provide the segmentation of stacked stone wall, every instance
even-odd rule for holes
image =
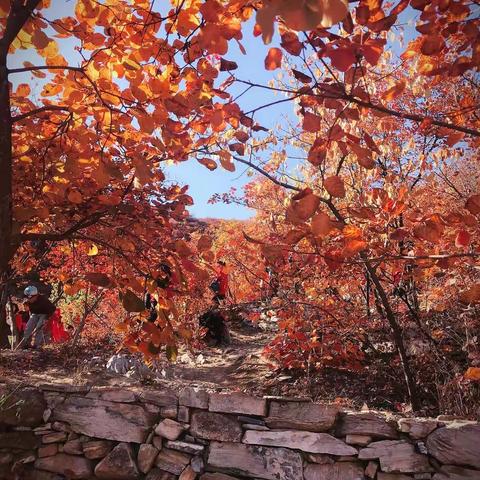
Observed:
[[[128,480],[233,480],[237,479],[294,480],[480,480],[480,424],[473,422],[439,417],[435,419],[405,418],[371,411],[363,412],[344,411],[335,405],[318,404],[296,399],[252,397],[241,393],[209,393],[186,386],[179,394],[168,389],[148,390],[108,387],[92,387],[65,385],[44,385],[33,387],[4,385],[0,387],[0,480],[41,480],[83,479]]]

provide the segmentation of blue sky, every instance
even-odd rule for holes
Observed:
[[[209,204],[209,199],[216,193],[222,194],[228,192],[233,186],[240,194],[243,187],[250,179],[247,174],[247,168],[243,165],[237,165],[236,172],[228,172],[220,166],[213,172],[192,159],[182,163],[168,166],[165,172],[167,180],[184,185],[189,184],[189,193],[193,197],[195,204],[190,208],[190,212],[197,217],[246,219],[254,215],[254,211],[240,205],[219,203]],[[229,51],[225,58],[237,62],[239,67],[237,72],[240,78],[266,84],[273,76],[274,72],[267,72],[264,67],[264,59],[270,47],[264,45],[260,38],[254,38],[253,33],[254,20],[244,26],[242,44],[247,52],[246,56],[242,54],[236,42],[231,42]],[[268,128],[273,128],[281,115],[288,115],[292,113],[292,104],[282,104],[273,108],[258,112],[255,116],[256,121]],[[277,98],[268,92],[255,90],[243,96],[240,103],[244,112]],[[42,64],[42,60],[33,50],[18,50],[8,58],[10,68],[23,67],[23,62],[28,61],[34,64]],[[57,1],[50,9],[52,19],[73,14],[73,10],[76,2],[71,0]],[[29,82],[34,96],[36,91],[40,91],[44,82],[29,75],[14,75],[10,78],[14,85]],[[69,62],[75,66],[81,60],[74,50],[75,42],[62,39],[62,53]]]
[[[244,185],[251,179],[247,174],[247,168],[241,164],[236,163],[237,171],[229,172],[219,166],[214,172],[210,171],[193,159],[185,162],[167,167],[165,173],[168,180],[184,185],[189,184],[189,193],[193,197],[195,204],[190,208],[190,212],[197,217],[246,219],[254,215],[254,211],[240,205],[219,203],[209,204],[208,202],[212,195],[226,193],[233,187],[240,194]],[[226,59],[234,61],[239,65],[234,75],[243,80],[248,80],[265,85],[276,76],[280,70],[272,72],[264,70],[264,60],[270,47],[279,45],[278,33],[274,38],[271,45],[265,46],[261,39],[253,37],[254,18],[242,27],[243,37],[242,44],[246,51],[246,55],[242,54],[236,42],[231,42],[229,52],[225,55]],[[286,102],[255,113],[255,120],[265,127],[273,129],[286,116],[294,125],[297,121],[293,111],[294,106],[293,102]],[[238,101],[243,111],[247,111],[271,101],[283,98],[265,90],[252,89]],[[18,50],[9,60],[9,67],[20,67],[26,60],[38,65],[40,58],[31,50]],[[53,17],[57,18],[63,16],[71,15],[76,2],[72,0],[65,0],[62,2],[56,1],[51,9]],[[75,43],[62,40],[62,46],[68,47],[68,51],[62,51],[63,55],[75,65],[80,61],[78,55],[74,50]],[[15,76],[11,79],[16,83],[30,81],[30,77]],[[43,82],[35,78],[31,83],[32,91],[36,91],[35,82],[39,88]],[[405,21],[412,15],[411,10],[409,15],[402,14]],[[236,92],[240,93],[244,89],[239,85]]]
[[[194,199],[195,205],[189,209],[196,217],[210,217],[243,219],[251,217],[255,212],[245,207],[234,204],[208,204],[209,198],[215,193],[221,193],[228,192],[233,186],[240,192],[243,186],[251,180],[247,173],[247,167],[236,162],[236,172],[228,172],[219,166],[213,173],[194,160],[169,167],[167,172],[168,178],[173,179],[181,183],[190,185],[190,193]],[[254,21],[249,21],[242,30],[244,38],[241,42],[248,54],[243,55],[235,42],[230,43],[229,52],[225,55],[226,59],[234,61],[239,65],[234,75],[244,80],[265,84],[277,73],[264,70],[264,61],[269,49],[274,43],[268,46],[264,45],[261,39],[253,36]],[[282,115],[287,115],[293,118],[293,103],[288,102],[257,112],[255,116],[256,121],[267,128],[273,128]],[[267,91],[252,89],[238,101],[243,111],[248,111],[267,102],[282,98],[273,95]],[[244,88],[238,89],[238,93]]]

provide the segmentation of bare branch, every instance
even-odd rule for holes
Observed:
[[[22,114],[12,117],[12,122],[17,122],[22,120],[31,116],[34,116],[43,112],[50,111],[62,111],[69,112],[69,111],[68,107],[59,106],[51,105],[47,105],[49,106],[40,107],[38,108]]]

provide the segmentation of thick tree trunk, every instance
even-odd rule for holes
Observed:
[[[12,130],[12,126],[7,65],[7,58],[8,46],[3,38],[0,42],[0,173],[0,286],[0,348],[5,348],[9,346],[8,339],[8,335],[10,330],[7,324],[6,306],[7,302],[7,286],[8,268],[13,255],[14,246],[12,240]]]
[[[6,321],[7,283],[10,263],[17,247],[14,243],[13,234],[12,200],[13,184],[12,141],[12,122],[7,63],[8,52],[10,45],[31,16],[33,11],[39,4],[41,0],[11,0],[10,9],[3,35],[0,39],[0,348],[9,347],[8,339],[9,329]]]

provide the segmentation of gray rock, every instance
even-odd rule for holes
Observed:
[[[66,399],[64,403],[55,408],[53,416],[55,420],[62,421],[68,423],[74,431],[103,439],[139,443],[144,443],[150,429],[154,422],[154,416],[146,412],[142,407],[137,405],[99,400],[72,396]]]
[[[438,427],[438,421],[431,419],[417,419],[405,418],[399,420],[398,423],[400,431],[404,433],[408,433],[411,438],[416,439],[421,439],[426,437]]]
[[[184,453],[179,452],[174,450],[167,449],[163,449],[159,454],[156,459],[155,464],[158,468],[165,471],[176,475],[180,475],[183,470],[190,462],[190,456]]]
[[[202,409],[208,409],[209,401],[209,396],[207,392],[202,390],[191,387],[186,387],[179,393],[179,405],[190,407]]]
[[[269,480],[298,480],[303,478],[303,468],[301,455],[297,452],[288,449],[264,447],[225,442],[226,443],[212,442],[210,446],[210,451],[208,459],[208,467],[223,473],[254,477]]]
[[[185,429],[184,425],[174,420],[170,419],[166,419],[159,423],[159,424],[155,429],[155,434],[162,437],[173,441],[178,439]]]
[[[190,467],[192,466],[187,466],[182,472],[180,475],[178,480],[195,480],[197,476],[196,472]]]
[[[364,471],[362,466],[356,463],[352,463],[342,462],[343,463],[327,464],[320,465],[316,464],[307,465],[304,472],[304,480],[365,480]]]
[[[469,466],[480,469],[480,425],[467,423],[453,422],[447,426],[436,430],[429,436],[426,443],[429,454],[443,464],[465,466]]]
[[[162,437],[154,436],[153,439],[153,444],[159,451],[162,449],[163,445],[163,441]]]
[[[441,467],[440,471],[433,476],[433,480],[480,480],[480,471],[468,469],[463,467],[447,465]]]
[[[160,390],[149,390],[143,391],[138,395],[139,399],[143,402],[150,403],[160,407],[165,407],[176,406],[178,403],[177,394],[172,390],[167,388],[163,388]]]
[[[177,419],[178,409],[177,405],[172,405],[168,406],[160,407],[160,416],[164,418]]]
[[[93,386],[89,392],[86,396],[88,398],[98,399],[108,401],[126,403],[132,403],[136,401],[136,396],[134,392],[118,387],[99,387]]]
[[[367,466],[365,469],[365,475],[367,478],[374,479],[377,473],[378,469],[379,466],[377,462],[371,461],[369,461]]]
[[[190,410],[188,407],[184,406],[179,406],[178,409],[177,419],[181,422],[188,423],[190,422]]]
[[[319,433],[300,431],[276,431],[262,432],[249,430],[245,432],[243,443],[257,445],[283,447],[301,450],[305,452],[327,454],[340,456],[343,455],[356,455],[358,450],[346,444],[342,441],[326,433]]]
[[[249,415],[266,416],[267,403],[265,399],[255,397],[242,393],[226,393],[228,394],[210,393],[209,411],[213,412],[230,413],[236,413]]]
[[[41,470],[46,470],[46,471],[63,475],[70,479],[89,479],[93,474],[93,466],[91,461],[82,457],[68,455],[64,453],[60,453],[56,455],[37,459],[35,462],[35,468]]]
[[[389,473],[397,472],[402,473],[416,473],[429,472],[433,471],[426,455],[416,453],[413,445],[405,441],[400,440],[396,441],[385,440],[372,443],[366,448],[360,450],[358,458],[364,460],[379,459],[382,471]]]
[[[203,453],[205,446],[181,441],[168,441],[165,443],[165,447],[171,449],[175,450],[194,455]]]
[[[83,448],[82,443],[79,439],[75,439],[65,443],[63,447],[63,452],[67,454],[80,455],[84,454],[83,453]]]
[[[93,440],[95,441],[90,441],[82,443],[83,452],[86,458],[93,459],[97,459],[105,457],[112,449],[112,442],[105,440]]]
[[[334,459],[328,455],[324,454],[317,454],[309,453],[305,455],[305,457],[308,462],[319,464],[331,464],[336,463]]]
[[[367,412],[365,413],[350,413],[341,415],[338,423],[336,435],[340,437],[348,435],[364,435],[376,438],[394,439],[398,438],[398,433],[396,429],[396,421],[387,419],[385,416],[371,412]]]
[[[347,435],[345,441],[348,444],[361,446],[365,446],[372,442],[372,437],[363,435]]]
[[[282,428],[304,430],[315,432],[324,432],[333,427],[339,410],[338,406],[303,402],[271,402],[270,406],[269,415],[266,419],[266,424],[271,428]]]
[[[139,470],[143,473],[148,473],[152,468],[158,455],[159,451],[154,445],[147,444],[140,445],[137,459],[138,465]]]
[[[47,457],[55,455],[58,451],[58,445],[56,444],[49,444],[38,449],[38,457],[41,458]]]
[[[203,473],[205,466],[203,458],[200,456],[196,456],[191,459],[191,460],[190,464],[193,470],[197,473]]]
[[[271,431],[269,430],[271,429],[265,426],[254,424],[242,424],[242,428],[245,430],[267,431]]]
[[[404,450],[407,452],[411,452],[413,448],[411,444],[404,440],[382,440],[384,441],[379,441],[369,444],[367,448],[361,449],[359,453],[358,458],[362,460],[368,460],[377,459],[382,456],[389,455],[396,450]]]
[[[235,419],[231,417],[217,413],[202,411],[193,412],[190,429],[191,435],[204,439],[231,442],[237,442],[241,441],[242,433],[242,429],[240,423]]]
[[[161,470],[157,468],[153,468],[147,475],[145,480],[176,480],[177,478],[176,476],[168,472]]]
[[[134,480],[138,479],[140,475],[136,464],[133,455],[130,445],[126,443],[120,443],[102,460],[97,465],[95,468],[95,476],[100,479],[111,480]]]
[[[53,432],[42,436],[42,443],[46,444],[51,443],[62,442],[66,440],[67,438],[67,433],[65,432]]]

